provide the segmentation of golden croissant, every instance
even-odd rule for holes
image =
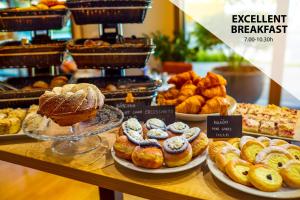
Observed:
[[[223,76],[210,72],[208,72],[206,77],[200,80],[197,86],[199,87],[197,88],[203,88],[201,89],[210,88],[216,86],[223,85],[227,85],[227,81],[226,80]]]
[[[209,99],[210,99],[217,96],[224,97],[226,97],[226,87],[223,85],[219,85],[221,86],[217,86],[210,88],[204,89],[201,93],[203,96]]]
[[[214,98],[207,100],[203,107],[202,108],[200,114],[204,114],[219,113],[222,115],[228,114],[227,113],[228,109],[230,104],[229,104],[228,100],[224,97],[214,97]]]
[[[198,95],[196,95],[188,98],[176,107],[176,112],[183,113],[195,114],[199,113],[200,110],[202,105],[204,104],[205,100],[202,96]]]
[[[171,77],[168,82],[170,84],[174,84],[177,88],[181,88],[181,86],[182,86],[188,81],[193,81],[199,76],[193,71],[189,71],[187,72],[181,73]]]

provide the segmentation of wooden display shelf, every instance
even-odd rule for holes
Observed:
[[[11,141],[6,143],[0,142],[0,159],[9,162],[69,178],[95,185],[100,187],[100,195],[101,199],[109,200],[112,199],[112,190],[130,194],[150,199],[163,199],[167,200],[182,199],[186,200],[209,199],[244,199],[251,200],[257,199],[257,197],[240,192],[225,185],[213,177],[205,164],[188,171],[174,174],[158,175],[140,173],[132,171],[110,163],[106,166],[107,162],[111,161],[110,154],[104,155],[107,157],[105,162],[101,161],[96,153],[83,154],[75,157],[63,157],[52,154],[49,142],[38,142],[34,140],[29,139],[22,141],[18,139],[19,144],[12,144]],[[206,124],[192,124],[202,127]]]

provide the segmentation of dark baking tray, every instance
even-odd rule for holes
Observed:
[[[85,39],[78,39],[80,40],[71,41],[67,44],[67,48],[72,56],[76,63],[78,68],[95,68],[110,69],[133,68],[140,68],[144,67],[155,47],[150,39],[144,38],[124,38],[124,43],[136,44],[135,46],[131,45],[124,46],[116,44],[113,44],[109,46],[83,46]]]
[[[127,96],[128,92],[132,93],[134,97],[142,97],[155,95],[158,87],[162,84],[158,81],[153,80],[147,76],[127,76],[123,77],[119,76],[121,77],[102,77],[84,78],[80,78],[75,80],[75,82],[80,83],[90,83],[95,85],[100,88],[107,99],[118,98],[124,98]],[[108,84],[119,85],[134,84],[138,84],[141,83],[148,85],[145,89],[134,88],[124,89],[118,91],[112,92],[106,91],[101,88],[105,88]]]
[[[32,102],[32,98],[41,96],[46,90],[44,89],[35,89],[33,90],[22,90],[16,91],[12,90],[1,92],[0,93],[0,100],[2,99],[23,99],[21,100],[29,99],[29,102]],[[23,87],[31,85],[35,82],[41,80],[49,84],[53,78],[58,76],[44,75],[43,76],[27,77],[20,77],[8,78],[5,82],[13,86],[18,89],[22,89]],[[69,80],[70,82],[71,76],[69,75],[63,75],[61,76],[66,76]]]
[[[26,31],[41,30],[56,29],[60,29],[64,27],[70,15],[69,11],[66,9],[62,9],[34,10],[15,10],[15,8],[4,9],[0,10],[0,30],[5,31]]]
[[[70,9],[74,18],[76,24],[80,25],[89,24],[117,23],[143,23],[148,9],[151,7],[151,0],[100,0],[96,1],[96,0],[85,1],[81,0],[68,0],[67,3],[68,8]]]
[[[53,65],[57,66],[61,65],[66,47],[66,41],[59,41],[54,40],[49,43],[45,44],[38,44],[22,45],[20,41],[5,41],[0,44],[0,68],[7,68],[12,67],[10,68],[21,67],[35,67],[40,68],[49,67]]]

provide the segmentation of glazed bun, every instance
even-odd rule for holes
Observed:
[[[208,144],[208,139],[205,133],[200,131],[202,130],[201,129],[197,127],[193,127],[195,128],[191,128],[184,132],[182,136],[186,138],[191,145],[193,153],[193,157],[195,157],[199,155],[204,152]]]

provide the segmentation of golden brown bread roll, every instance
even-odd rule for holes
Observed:
[[[216,86],[223,85],[227,85],[227,81],[226,80],[223,76],[210,72],[208,72],[206,77],[200,80],[197,86],[198,87],[203,89],[206,88],[210,88]]]
[[[98,109],[102,107],[104,103],[104,97],[100,90],[94,85],[85,83],[79,84],[68,84],[61,87],[56,87],[51,91],[47,91],[40,97],[39,102],[39,107],[38,114],[44,115],[50,118],[58,124],[62,126],[69,126],[79,122],[88,120],[95,117]]]
[[[224,85],[219,85],[221,86],[216,86],[211,88],[205,89],[201,92],[202,95],[207,98],[210,99],[217,96],[224,97],[226,97],[226,89]]]

